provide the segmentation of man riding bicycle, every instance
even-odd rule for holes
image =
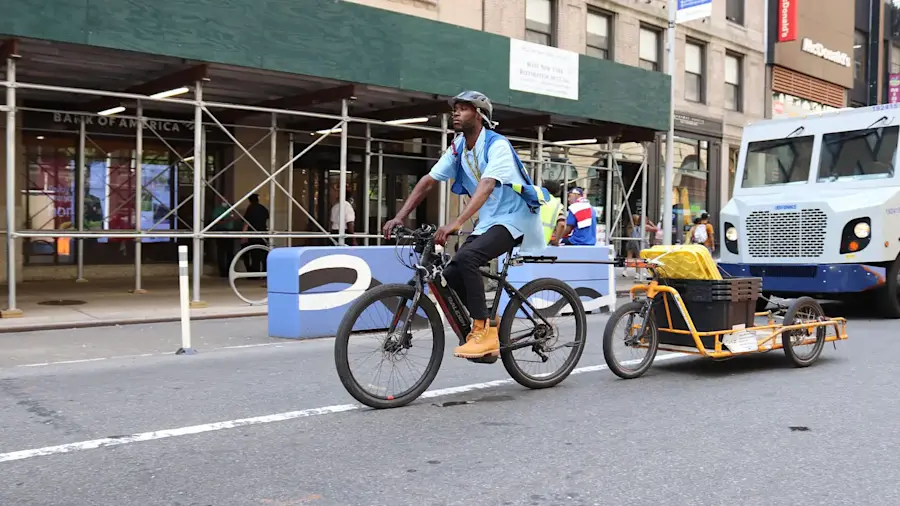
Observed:
[[[523,250],[544,247],[540,217],[520,191],[533,186],[509,140],[492,130],[497,125],[492,122],[493,107],[488,97],[476,91],[465,91],[449,101],[453,108],[452,119],[454,131],[463,134],[455,138],[448,149],[426,175],[418,183],[402,208],[383,228],[384,236],[389,239],[391,233],[421,202],[438,182],[454,180],[451,192],[470,196],[470,201],[455,220],[439,228],[435,236],[435,244],[444,245],[449,235],[458,232],[475,213],[480,213],[477,226],[456,253],[444,272],[444,278],[462,300],[474,322],[465,344],[454,349],[454,356],[469,359],[499,354],[498,322],[490,322],[482,276],[478,269],[508,251],[517,244],[521,244]]]

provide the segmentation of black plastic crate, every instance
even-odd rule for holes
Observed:
[[[716,302],[720,301],[743,302],[750,300],[754,301],[759,298],[762,286],[762,278],[729,278],[720,280],[664,279],[663,283],[676,289],[684,301],[701,302]]]
[[[740,301],[713,301],[707,302],[686,300],[682,294],[682,299],[697,331],[702,332],[720,331],[733,329],[735,325],[744,325],[748,328],[754,326],[755,316],[756,297]],[[672,329],[689,331],[687,324],[682,316],[674,299],[670,294],[659,293],[654,300],[652,307],[652,317],[659,330],[659,343],[664,344],[692,347],[696,346],[692,336],[688,334],[680,334],[662,330],[670,327],[663,297],[667,300],[672,322]],[[714,349],[715,338],[711,336],[700,336],[705,348]]]

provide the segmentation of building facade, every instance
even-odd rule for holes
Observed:
[[[680,240],[693,217],[707,211],[716,225],[718,211],[731,196],[742,129],[746,122],[765,117],[767,104],[765,54],[766,0],[712,0],[712,17],[678,25],[676,34],[675,105],[675,192],[676,240]],[[668,18],[666,0],[457,0],[451,3],[431,0],[352,0],[359,3],[557,47],[594,57],[658,72],[666,72],[665,32]],[[661,215],[665,138],[664,134],[656,139],[650,161],[651,184],[648,189],[648,214],[657,222]],[[629,167],[623,167],[627,185]],[[658,96],[645,98],[649,101],[658,100]]]
[[[281,2],[260,10],[253,0],[234,0],[227,9],[215,0],[198,0],[188,5],[170,0],[150,0],[120,6],[115,15],[128,23],[107,23],[108,13],[62,0],[37,0],[27,6],[13,2],[0,18],[0,63],[6,76],[0,86],[13,101],[0,101],[0,113],[13,121],[0,125],[0,155],[7,177],[0,185],[0,218],[8,225],[0,241],[7,253],[0,257],[0,282],[13,281],[162,277],[177,274],[177,243],[190,245],[196,275],[217,275],[218,243],[263,238],[273,245],[328,245],[354,241],[376,243],[381,224],[397,212],[415,184],[440,155],[447,138],[448,99],[464,89],[476,88],[493,98],[500,131],[511,136],[524,153],[538,144],[542,126],[552,124],[543,139],[554,142],[587,136],[645,143],[667,127],[670,78],[641,68],[539,45],[522,45],[527,20],[511,15],[518,2],[490,2],[489,19],[506,20],[487,33],[471,26],[482,17],[445,10],[429,16],[411,16],[345,1],[305,0],[302,6]],[[252,193],[271,213],[266,229],[249,232],[223,226],[216,217],[223,204],[244,213]],[[446,221],[458,199],[436,191],[409,217],[407,226]],[[331,213],[345,204],[353,206],[352,232]],[[438,1],[397,3],[398,8],[433,11]],[[520,81],[512,86],[510,67],[520,65]],[[15,294],[10,290],[7,308],[15,308]],[[532,64],[547,71],[526,74]],[[158,19],[175,20],[161,26]]]

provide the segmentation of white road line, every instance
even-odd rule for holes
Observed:
[[[71,453],[105,447],[109,447],[197,434],[254,425],[266,424],[316,416],[346,412],[363,409],[364,406],[356,404],[343,404],[227,421],[211,423],[179,428],[140,433],[116,437],[105,438],[40,448],[17,451],[0,454],[0,463],[53,455]],[[514,383],[512,379],[499,380],[427,391],[419,398],[433,398],[492,388]],[[602,371],[609,368],[605,365],[595,365],[574,369],[571,375]],[[689,356],[683,354],[671,353],[656,356],[654,362],[665,361]],[[623,365],[639,363],[639,360],[625,361]]]

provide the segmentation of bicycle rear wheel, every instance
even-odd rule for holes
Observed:
[[[530,307],[517,297],[512,297],[504,311],[499,330],[500,352],[504,366],[514,380],[527,388],[536,389],[552,387],[564,380],[576,366],[585,348],[586,336],[586,314],[579,296],[568,284],[553,278],[540,278],[529,282],[519,290],[524,299],[528,300]],[[549,362],[556,363],[550,355],[560,349],[559,364],[548,372],[530,373],[525,371],[522,364],[535,363],[542,365]],[[560,323],[556,318],[568,313],[568,321]],[[536,310],[550,323],[549,327],[536,315]],[[524,326],[524,330],[514,331],[513,326]]]
[[[425,294],[421,295],[407,336],[398,335],[409,310],[417,288],[406,284],[385,284],[368,291],[353,303],[345,315],[338,330],[335,343],[335,362],[338,376],[350,395],[363,404],[376,409],[394,408],[408,404],[420,396],[431,384],[440,368],[444,351],[444,332],[443,323],[435,305]],[[373,362],[372,357],[382,359],[370,380],[359,380],[368,376],[353,372],[353,366]],[[430,335],[432,343],[431,349],[422,353],[421,349]],[[396,331],[387,336],[387,331],[395,319],[401,323],[395,325]],[[424,366],[424,370],[417,374],[412,367],[412,363]],[[400,381],[410,380],[412,384],[407,387],[399,387]],[[353,334],[354,328],[378,329],[363,331]],[[388,382],[385,387],[376,383],[383,378]],[[361,354],[361,359],[351,360],[350,355]],[[365,352],[363,343],[375,349]],[[425,334],[423,338],[414,338],[415,333]],[[355,343],[349,343],[352,336]]]

